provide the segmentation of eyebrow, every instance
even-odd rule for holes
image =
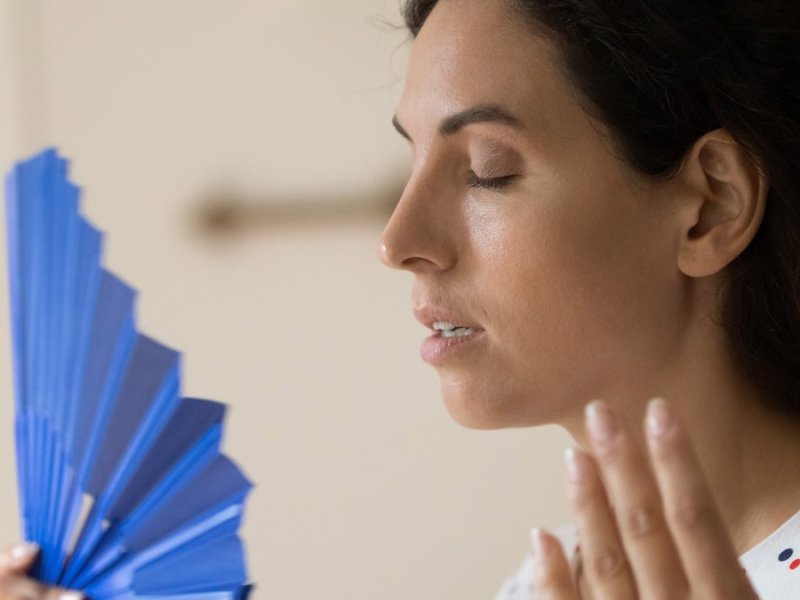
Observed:
[[[500,123],[518,129],[523,127],[522,121],[500,106],[492,104],[482,104],[473,106],[444,118],[441,122],[438,129],[440,135],[445,136],[454,135],[467,125],[477,123]],[[392,124],[401,136],[411,141],[411,137],[402,126],[395,114],[392,119]]]

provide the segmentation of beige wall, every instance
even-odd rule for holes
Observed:
[[[378,220],[260,229],[240,238],[213,242],[190,227],[199,199],[212,188],[235,189],[268,202],[283,198],[358,198],[403,175],[408,152],[388,123],[400,89],[405,50],[402,33],[378,24],[381,18],[398,22],[396,0],[136,0],[51,1],[1,0],[0,97],[11,101],[0,110],[2,164],[52,143],[73,159],[73,176],[85,189],[85,213],[108,234],[106,264],[140,290],[140,329],[184,352],[184,393],[230,403],[226,447],[258,485],[251,499],[244,531],[258,598],[487,599],[527,551],[529,527],[566,520],[559,467],[565,436],[556,430],[471,431],[452,422],[440,401],[435,374],[418,360],[417,347],[423,333],[409,311],[410,277],[383,269],[373,253],[381,227]],[[17,538],[13,469],[9,337],[6,326],[1,329],[0,542]],[[7,314],[4,244],[0,309]]]
[[[13,451],[13,427],[10,343],[8,330],[9,326],[9,314],[5,236],[5,226],[0,230],[0,258],[0,321],[0,428],[0,510],[0,544],[17,535],[16,516],[17,509]],[[4,99],[0,105],[0,162],[4,173],[15,148],[16,136],[13,126],[14,122],[12,114],[16,111],[16,103],[13,94],[18,88],[13,85],[11,51],[13,46],[10,34],[12,18],[11,7],[8,3],[1,3],[0,8],[0,98]]]

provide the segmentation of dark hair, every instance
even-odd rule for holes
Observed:
[[[638,171],[653,178],[668,178],[677,171],[686,153],[703,134],[718,128],[726,129],[748,153],[770,184],[764,221],[749,247],[726,268],[726,281],[720,301],[722,326],[727,330],[735,357],[748,377],[765,392],[769,406],[791,417],[800,417],[800,1],[791,0],[507,0],[526,20],[549,34],[561,49],[566,74],[585,101],[587,111],[610,127],[623,158]],[[407,27],[416,36],[438,0],[407,0],[403,12]]]

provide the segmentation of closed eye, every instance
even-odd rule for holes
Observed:
[[[476,188],[483,189],[499,190],[505,188],[517,175],[511,175],[499,177],[485,178],[478,177],[474,172],[470,172],[469,177],[469,185]]]

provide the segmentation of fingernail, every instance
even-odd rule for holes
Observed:
[[[606,444],[613,440],[618,431],[616,420],[613,414],[607,405],[602,401],[597,400],[590,403],[586,408],[586,416],[588,429],[590,434],[595,441],[601,444]]]
[[[37,544],[28,542],[23,542],[12,547],[9,552],[9,557],[13,563],[21,563],[33,557],[38,552],[39,548]]]
[[[673,425],[674,421],[668,406],[665,400],[661,398],[656,398],[649,402],[647,410],[646,425],[649,435],[654,438],[661,438],[665,436]]]
[[[534,528],[531,533],[532,538],[533,554],[534,560],[541,563],[546,559],[549,551],[548,542],[543,529],[539,528]]]
[[[65,591],[58,594],[58,600],[84,600],[85,596],[81,592],[73,591]]]
[[[569,479],[574,482],[577,482],[583,479],[587,473],[587,469],[586,458],[579,451],[571,447],[566,449],[565,453],[565,457]]]

